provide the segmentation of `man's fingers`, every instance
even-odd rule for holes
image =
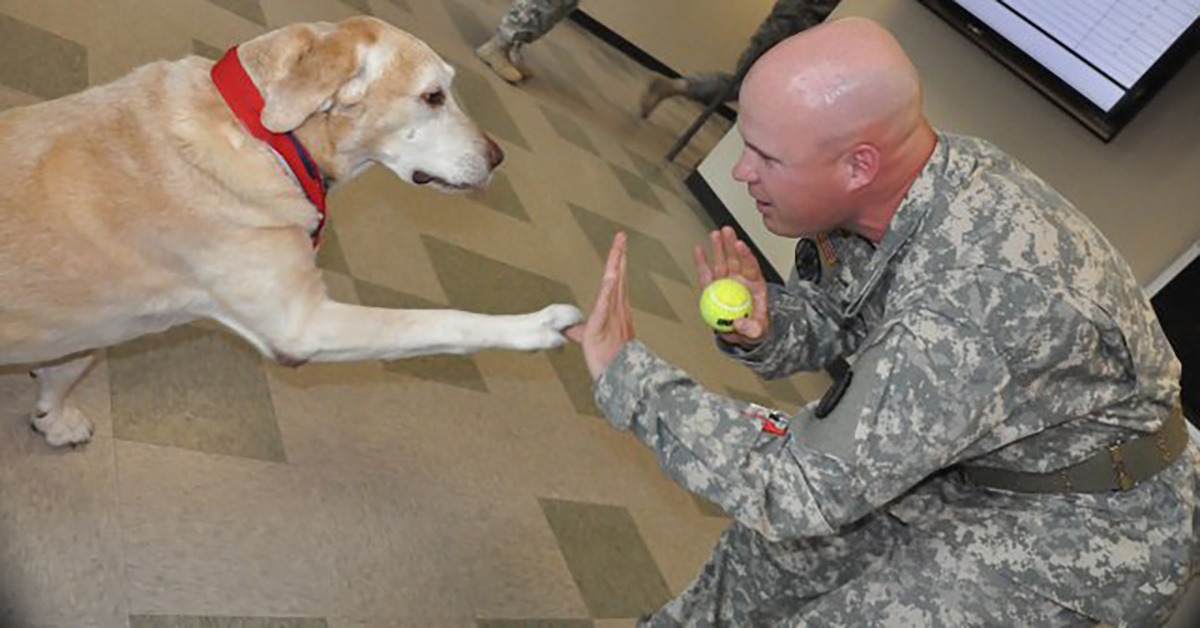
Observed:
[[[693,253],[693,259],[700,288],[702,289],[713,281],[713,272],[705,256],[703,246],[695,245]]]
[[[735,331],[740,335],[749,340],[756,341],[762,336],[762,326],[758,321],[752,318],[735,320],[733,326]]]
[[[596,299],[589,325],[600,324],[606,321],[614,296],[614,291],[617,287],[619,279],[620,263],[624,255],[625,239],[623,232],[619,232],[615,237],[607,258],[601,286]]]
[[[738,254],[736,245],[739,241],[735,231],[732,227],[727,226],[722,228],[721,233],[722,244],[728,275],[733,276],[737,276],[741,275],[741,260]]]
[[[741,275],[752,284],[764,281],[760,266],[757,259],[748,245],[744,242],[739,240],[736,244],[736,251],[737,255],[741,261]]]
[[[577,343],[582,344],[586,333],[586,323],[575,325],[564,330],[563,334],[570,340]]]
[[[618,289],[616,297],[616,302],[617,306],[616,313],[624,324],[629,325],[628,321],[631,315],[629,305],[627,262],[627,257],[623,246],[618,265]]]
[[[728,274],[727,266],[722,238],[720,231],[714,231],[710,233],[710,242],[713,259],[713,279],[725,278]]]

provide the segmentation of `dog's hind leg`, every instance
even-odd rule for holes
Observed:
[[[36,368],[30,373],[39,383],[39,395],[32,414],[32,428],[44,436],[49,445],[53,446],[76,445],[89,442],[92,432],[92,424],[82,412],[65,401],[68,395],[94,362],[95,354],[91,352],[70,357],[64,361]]]

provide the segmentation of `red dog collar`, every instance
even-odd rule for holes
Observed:
[[[291,170],[308,198],[318,210],[319,218],[317,226],[311,234],[314,246],[318,246],[327,215],[326,204],[326,182],[308,152],[292,133],[275,133],[265,128],[261,121],[264,99],[241,63],[235,45],[212,67],[211,78],[227,105],[252,136],[267,143],[285,162]]]

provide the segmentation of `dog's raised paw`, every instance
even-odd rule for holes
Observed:
[[[31,424],[34,430],[42,434],[48,444],[55,447],[80,445],[89,442],[92,436],[93,428],[91,421],[80,411],[72,406],[66,405],[56,411],[46,412],[35,412]]]
[[[510,327],[505,333],[503,346],[507,348],[529,351],[552,349],[563,346],[567,341],[563,333],[565,329],[584,320],[582,312],[573,305],[556,304],[530,314],[514,317],[517,324],[515,328]]]
[[[582,312],[576,306],[567,304],[555,304],[546,307],[533,315],[541,322],[541,324],[560,333],[567,328],[582,322],[585,318]]]

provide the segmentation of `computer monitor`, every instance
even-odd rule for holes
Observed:
[[[1064,109],[1106,142],[1112,139],[1200,47],[1200,0],[919,0]]]

